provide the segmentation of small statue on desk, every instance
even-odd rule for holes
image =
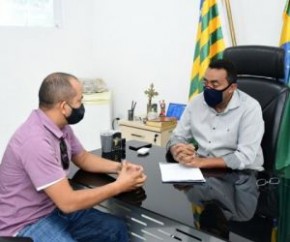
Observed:
[[[162,117],[164,117],[166,114],[166,110],[165,112],[166,108],[166,104],[164,100],[163,100],[159,102],[160,108],[160,112],[159,116]]]

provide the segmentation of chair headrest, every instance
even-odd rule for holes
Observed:
[[[284,78],[284,50],[283,48],[267,46],[260,46],[255,45],[251,46],[240,46],[230,47],[225,50],[223,56],[224,58],[229,60],[235,65],[238,75],[249,75],[269,77],[278,79],[280,78]]]

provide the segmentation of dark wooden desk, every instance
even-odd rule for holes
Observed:
[[[256,177],[254,173],[249,171],[235,172],[227,170],[221,171],[203,171],[204,175],[208,181],[204,184],[193,184],[181,185],[165,184],[161,182],[159,166],[158,162],[166,162],[165,155],[165,149],[161,147],[153,146],[148,156],[138,156],[136,152],[126,148],[126,159],[143,166],[148,178],[143,188],[129,193],[122,194],[101,204],[98,209],[122,216],[126,218],[128,223],[131,236],[131,241],[185,241],[189,242],[204,241],[210,241],[215,242],[224,241],[228,241],[220,231],[216,231],[218,228],[211,229],[210,226],[216,227],[225,224],[220,230],[225,230],[229,237],[229,241],[240,242],[258,241],[265,242],[270,241],[272,229],[273,220],[256,214],[256,210],[258,199],[258,195],[256,183]],[[95,187],[105,184],[114,180],[114,177],[106,175],[89,173],[79,170],[74,176],[72,181],[80,187]],[[194,209],[200,204],[207,204],[212,201],[219,207],[218,212],[222,212],[222,216],[218,216],[214,213],[208,212],[203,214],[203,232],[196,228],[196,218],[200,214],[195,214]],[[121,157],[121,153],[112,155],[111,159],[117,159]],[[101,156],[101,151],[97,150],[92,152]],[[212,216],[217,217],[214,225],[210,223],[215,220]],[[217,220],[221,217],[223,222]],[[131,144],[127,141],[127,147]]]

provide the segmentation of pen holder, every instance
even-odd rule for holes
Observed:
[[[133,121],[134,119],[134,111],[135,110],[132,109],[128,110],[128,119],[129,121]]]

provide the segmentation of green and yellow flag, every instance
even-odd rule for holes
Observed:
[[[277,148],[276,155],[276,164],[275,164],[277,171],[284,168],[290,166],[290,124],[289,126],[290,120],[290,100],[288,99],[287,105],[285,109],[279,133]],[[289,81],[290,77],[289,73],[290,67],[290,0],[287,0],[284,12],[283,13],[283,25],[281,35],[280,45],[285,49],[285,75],[284,82],[290,85]]]
[[[283,47],[285,51],[285,77],[284,79],[286,84],[290,85],[290,42],[290,1],[288,0],[286,3],[284,12],[283,13],[283,25],[281,35],[280,43],[281,47]]]
[[[217,0],[201,0],[200,9],[200,16],[198,28],[193,64],[191,78],[189,97],[190,99],[194,96],[201,92],[203,89],[202,79],[207,68],[209,64],[212,59],[221,58],[223,52],[225,48],[225,44],[224,40],[221,26],[221,22],[218,11]]]

